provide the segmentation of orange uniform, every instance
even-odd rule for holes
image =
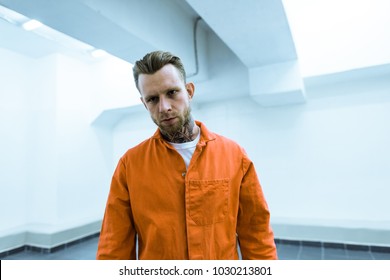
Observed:
[[[184,161],[178,152],[162,138],[159,130],[149,139],[127,151],[120,160],[113,176],[98,246],[97,259],[136,259],[136,241],[138,237],[138,259],[199,259],[218,259],[223,260],[238,259],[237,243],[239,243],[243,259],[277,259],[273,233],[270,226],[270,215],[254,166],[241,147],[232,141],[209,131],[201,122],[195,122],[201,129],[201,135],[187,171]]]

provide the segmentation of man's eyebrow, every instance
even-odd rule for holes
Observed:
[[[149,94],[144,94],[144,97],[145,99],[158,96],[159,95],[155,93],[151,93]]]
[[[175,90],[177,91],[181,89],[180,87],[176,86],[170,86],[172,87],[168,87],[166,90],[166,91],[170,91]]]

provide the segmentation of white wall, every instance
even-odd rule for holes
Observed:
[[[0,154],[0,187],[1,185],[0,205],[1,209],[0,214],[0,230],[11,227],[15,227],[25,223],[26,219],[25,205],[27,200],[26,187],[27,179],[25,176],[21,176],[27,167],[25,160],[25,156],[27,152],[27,135],[26,131],[27,125],[25,121],[28,114],[25,110],[27,106],[23,92],[27,88],[32,84],[32,80],[27,78],[21,82],[20,77],[28,77],[31,62],[16,54],[2,49],[0,49],[0,55],[1,59],[0,68],[1,85],[0,86],[0,133],[1,137]],[[3,58],[7,58],[11,63],[3,63]]]
[[[114,167],[112,163],[112,142],[110,129],[100,128],[91,126],[91,117],[104,93],[100,92],[108,87],[99,78],[99,65],[86,63],[64,56],[55,54],[38,59],[32,59],[0,48],[0,74],[1,80],[0,103],[0,129],[1,133],[0,148],[0,237],[23,232],[32,232],[40,234],[51,234],[95,222],[95,226],[86,230],[97,232],[100,228],[99,224],[103,213],[112,172]],[[75,236],[63,236],[68,239],[76,238],[89,232],[79,231]],[[56,245],[49,239],[48,243],[35,245],[49,247]],[[7,244],[1,243],[0,250],[7,249]],[[12,244],[18,246],[24,244]]]
[[[49,225],[55,223],[57,219],[56,202],[57,204],[57,193],[56,182],[57,178],[56,157],[56,137],[55,133],[56,123],[56,78],[57,74],[56,67],[56,60],[54,56],[49,56],[39,60],[35,59],[31,60],[31,66],[25,76],[15,73],[16,77],[21,81],[32,80],[31,85],[26,86],[20,93],[28,106],[18,109],[24,111],[26,115],[19,120],[25,124],[26,138],[26,152],[23,161],[26,165],[26,169],[21,172],[20,176],[27,178],[25,185],[27,197],[27,203],[23,205],[26,216],[26,222],[24,226],[37,223]],[[24,61],[29,60],[25,56]],[[18,108],[17,103],[14,108]],[[23,61],[20,66],[23,67]]]
[[[102,83],[94,77],[94,71],[90,71],[96,67],[64,56],[57,55],[56,116],[56,125],[57,185],[58,197],[57,201],[58,219],[61,223],[87,219],[99,219],[103,210],[101,206],[105,204],[106,196],[102,190],[110,181],[112,169],[105,164],[104,151],[107,149],[111,151],[111,146],[101,146],[97,134],[91,125],[90,118],[90,108],[94,97]]]

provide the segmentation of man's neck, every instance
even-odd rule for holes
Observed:
[[[195,121],[191,117],[183,126],[181,130],[177,131],[176,133],[170,134],[160,130],[163,137],[166,141],[173,143],[184,143],[192,141],[197,137],[198,133],[200,133],[200,129],[197,125],[196,127]]]

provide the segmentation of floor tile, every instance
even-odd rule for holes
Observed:
[[[347,250],[347,256],[349,260],[373,260],[373,256],[372,256],[371,252],[367,251]]]
[[[301,260],[320,260],[323,258],[322,247],[314,246],[302,246],[298,258]]]
[[[390,260],[390,253],[389,253],[373,252],[371,253],[374,259],[377,260]]]
[[[337,248],[329,248],[325,247],[324,250],[324,259],[327,260],[344,260],[348,259],[348,257],[345,249]]]

